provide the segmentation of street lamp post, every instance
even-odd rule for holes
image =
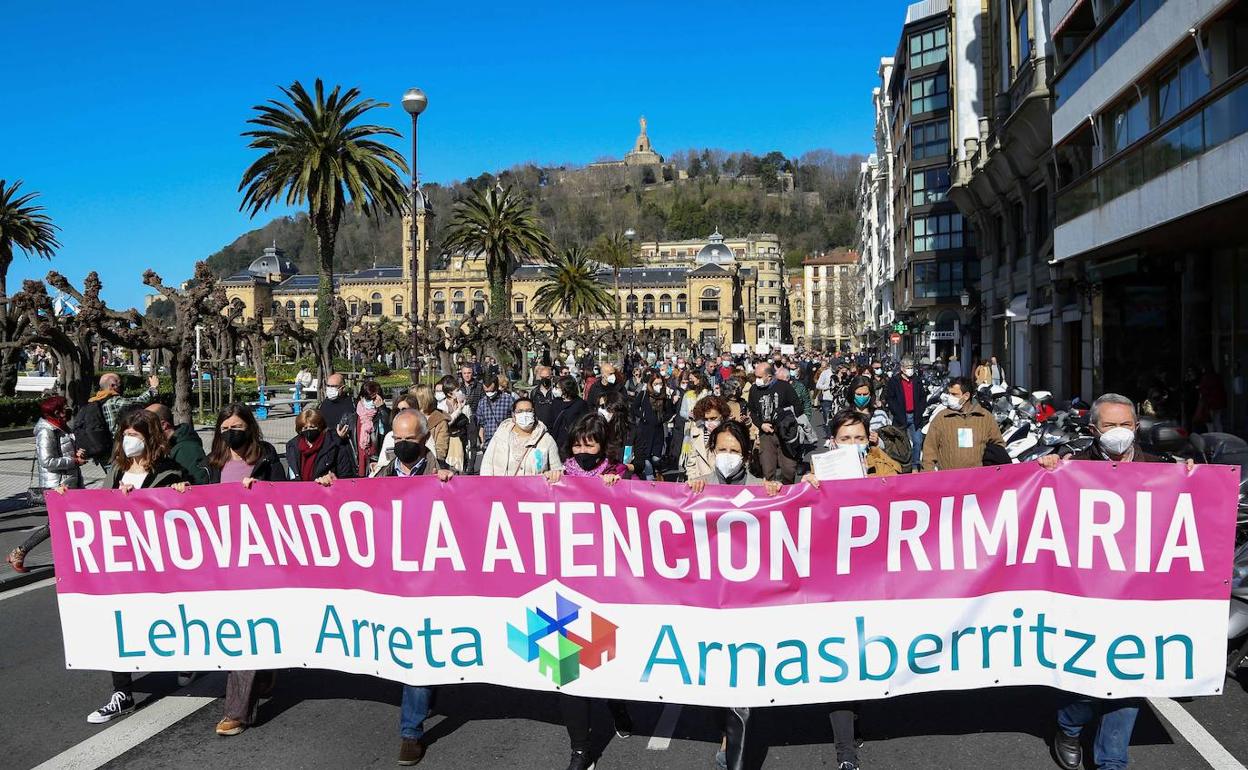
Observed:
[[[413,250],[410,269],[411,289],[410,307],[411,317],[411,375],[413,384],[418,384],[420,373],[417,326],[417,276],[420,266],[419,256],[420,252],[419,233],[417,223],[417,207],[423,208],[418,178],[418,117],[427,108],[428,99],[420,88],[409,88],[402,97],[402,107],[411,116],[412,124],[411,189],[410,222],[409,235]],[[424,319],[427,324],[429,309],[426,302],[420,304]],[[421,278],[426,289],[428,282],[427,262],[426,269]]]
[[[633,261],[633,248],[637,235],[635,229],[629,228],[624,231],[624,237],[628,243],[629,255],[628,261],[630,265]],[[620,327],[620,316],[619,307],[620,299],[619,294],[618,273],[619,271],[617,267],[616,274],[617,278],[615,287],[616,293],[616,325],[617,331]]]

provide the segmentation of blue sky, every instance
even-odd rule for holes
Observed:
[[[114,2],[21,3],[0,0],[9,73],[4,90],[9,113],[0,124],[0,178],[25,180],[60,226],[63,247],[51,264],[77,283],[92,269],[100,271],[108,301],[118,306],[141,305],[145,290],[139,275],[150,265],[170,283],[187,278],[194,263],[270,217],[263,212],[254,222],[239,210],[238,178],[254,156],[240,135],[253,105],[278,94],[276,86],[297,80],[349,84],[393,106],[372,113],[373,122],[408,129],[398,98],[411,85],[425,89],[431,104],[420,120],[421,179],[445,182],[527,161],[584,163],[627,151],[644,112],[656,150],[669,153],[693,146],[794,154],[820,147],[847,152],[868,152],[871,133],[870,94],[879,57],[894,52],[906,3],[899,0],[800,2],[352,3]],[[49,264],[17,256],[9,276],[9,287],[46,274]]]

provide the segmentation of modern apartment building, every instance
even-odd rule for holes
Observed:
[[[893,163],[889,174],[892,226],[892,298],[897,318],[906,321],[909,331],[892,351],[945,356],[960,352],[965,322],[961,300],[964,291],[975,286],[980,275],[973,228],[949,197],[952,164],[963,156],[964,139],[979,137],[980,100],[978,56],[982,15],[981,0],[926,0],[909,6],[887,85]]]
[[[1112,390],[1160,404],[1159,410],[1191,421],[1212,422],[1241,431],[1248,425],[1248,396],[1243,371],[1248,359],[1248,242],[1238,227],[1248,210],[1248,0],[1051,0],[1054,59],[1052,128],[1056,193],[1053,275],[1064,301],[1087,315],[1092,343],[1084,358],[1085,395]]]
[[[892,104],[889,87],[894,61],[892,57],[883,57],[877,72],[881,84],[872,91],[874,115],[874,141],[875,151],[861,167],[857,197],[859,224],[857,243],[859,255],[859,280],[862,291],[862,327],[858,333],[863,349],[878,350],[884,348],[894,319],[893,279],[895,268],[893,257],[892,171],[894,160],[892,140]]]

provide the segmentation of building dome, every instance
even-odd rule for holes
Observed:
[[[724,237],[717,230],[708,238],[708,242],[698,253],[695,259],[698,264],[724,264],[734,262],[734,257],[732,249],[724,244]]]
[[[285,258],[285,253],[274,244],[265,248],[262,256],[253,261],[248,268],[248,272],[257,276],[279,275],[285,277],[297,274],[297,269],[293,262]]]

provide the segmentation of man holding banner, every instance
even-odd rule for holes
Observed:
[[[1137,698],[1106,700],[1072,696],[1068,704],[1058,710],[1053,747],[1054,758],[1064,770],[1079,770],[1083,761],[1081,737],[1083,729],[1099,716],[1099,722],[1093,744],[1093,760],[1098,770],[1120,770],[1128,765],[1128,748],[1141,701]],[[1136,441],[1137,417],[1133,401],[1119,394],[1107,393],[1095,400],[1089,412],[1089,423],[1097,433],[1096,444],[1069,459],[1097,461],[1157,463],[1165,460],[1145,452]],[[1061,463],[1056,455],[1048,455],[1040,459],[1040,464],[1051,472]],[[1193,463],[1189,458],[1187,462],[1190,470]]]

